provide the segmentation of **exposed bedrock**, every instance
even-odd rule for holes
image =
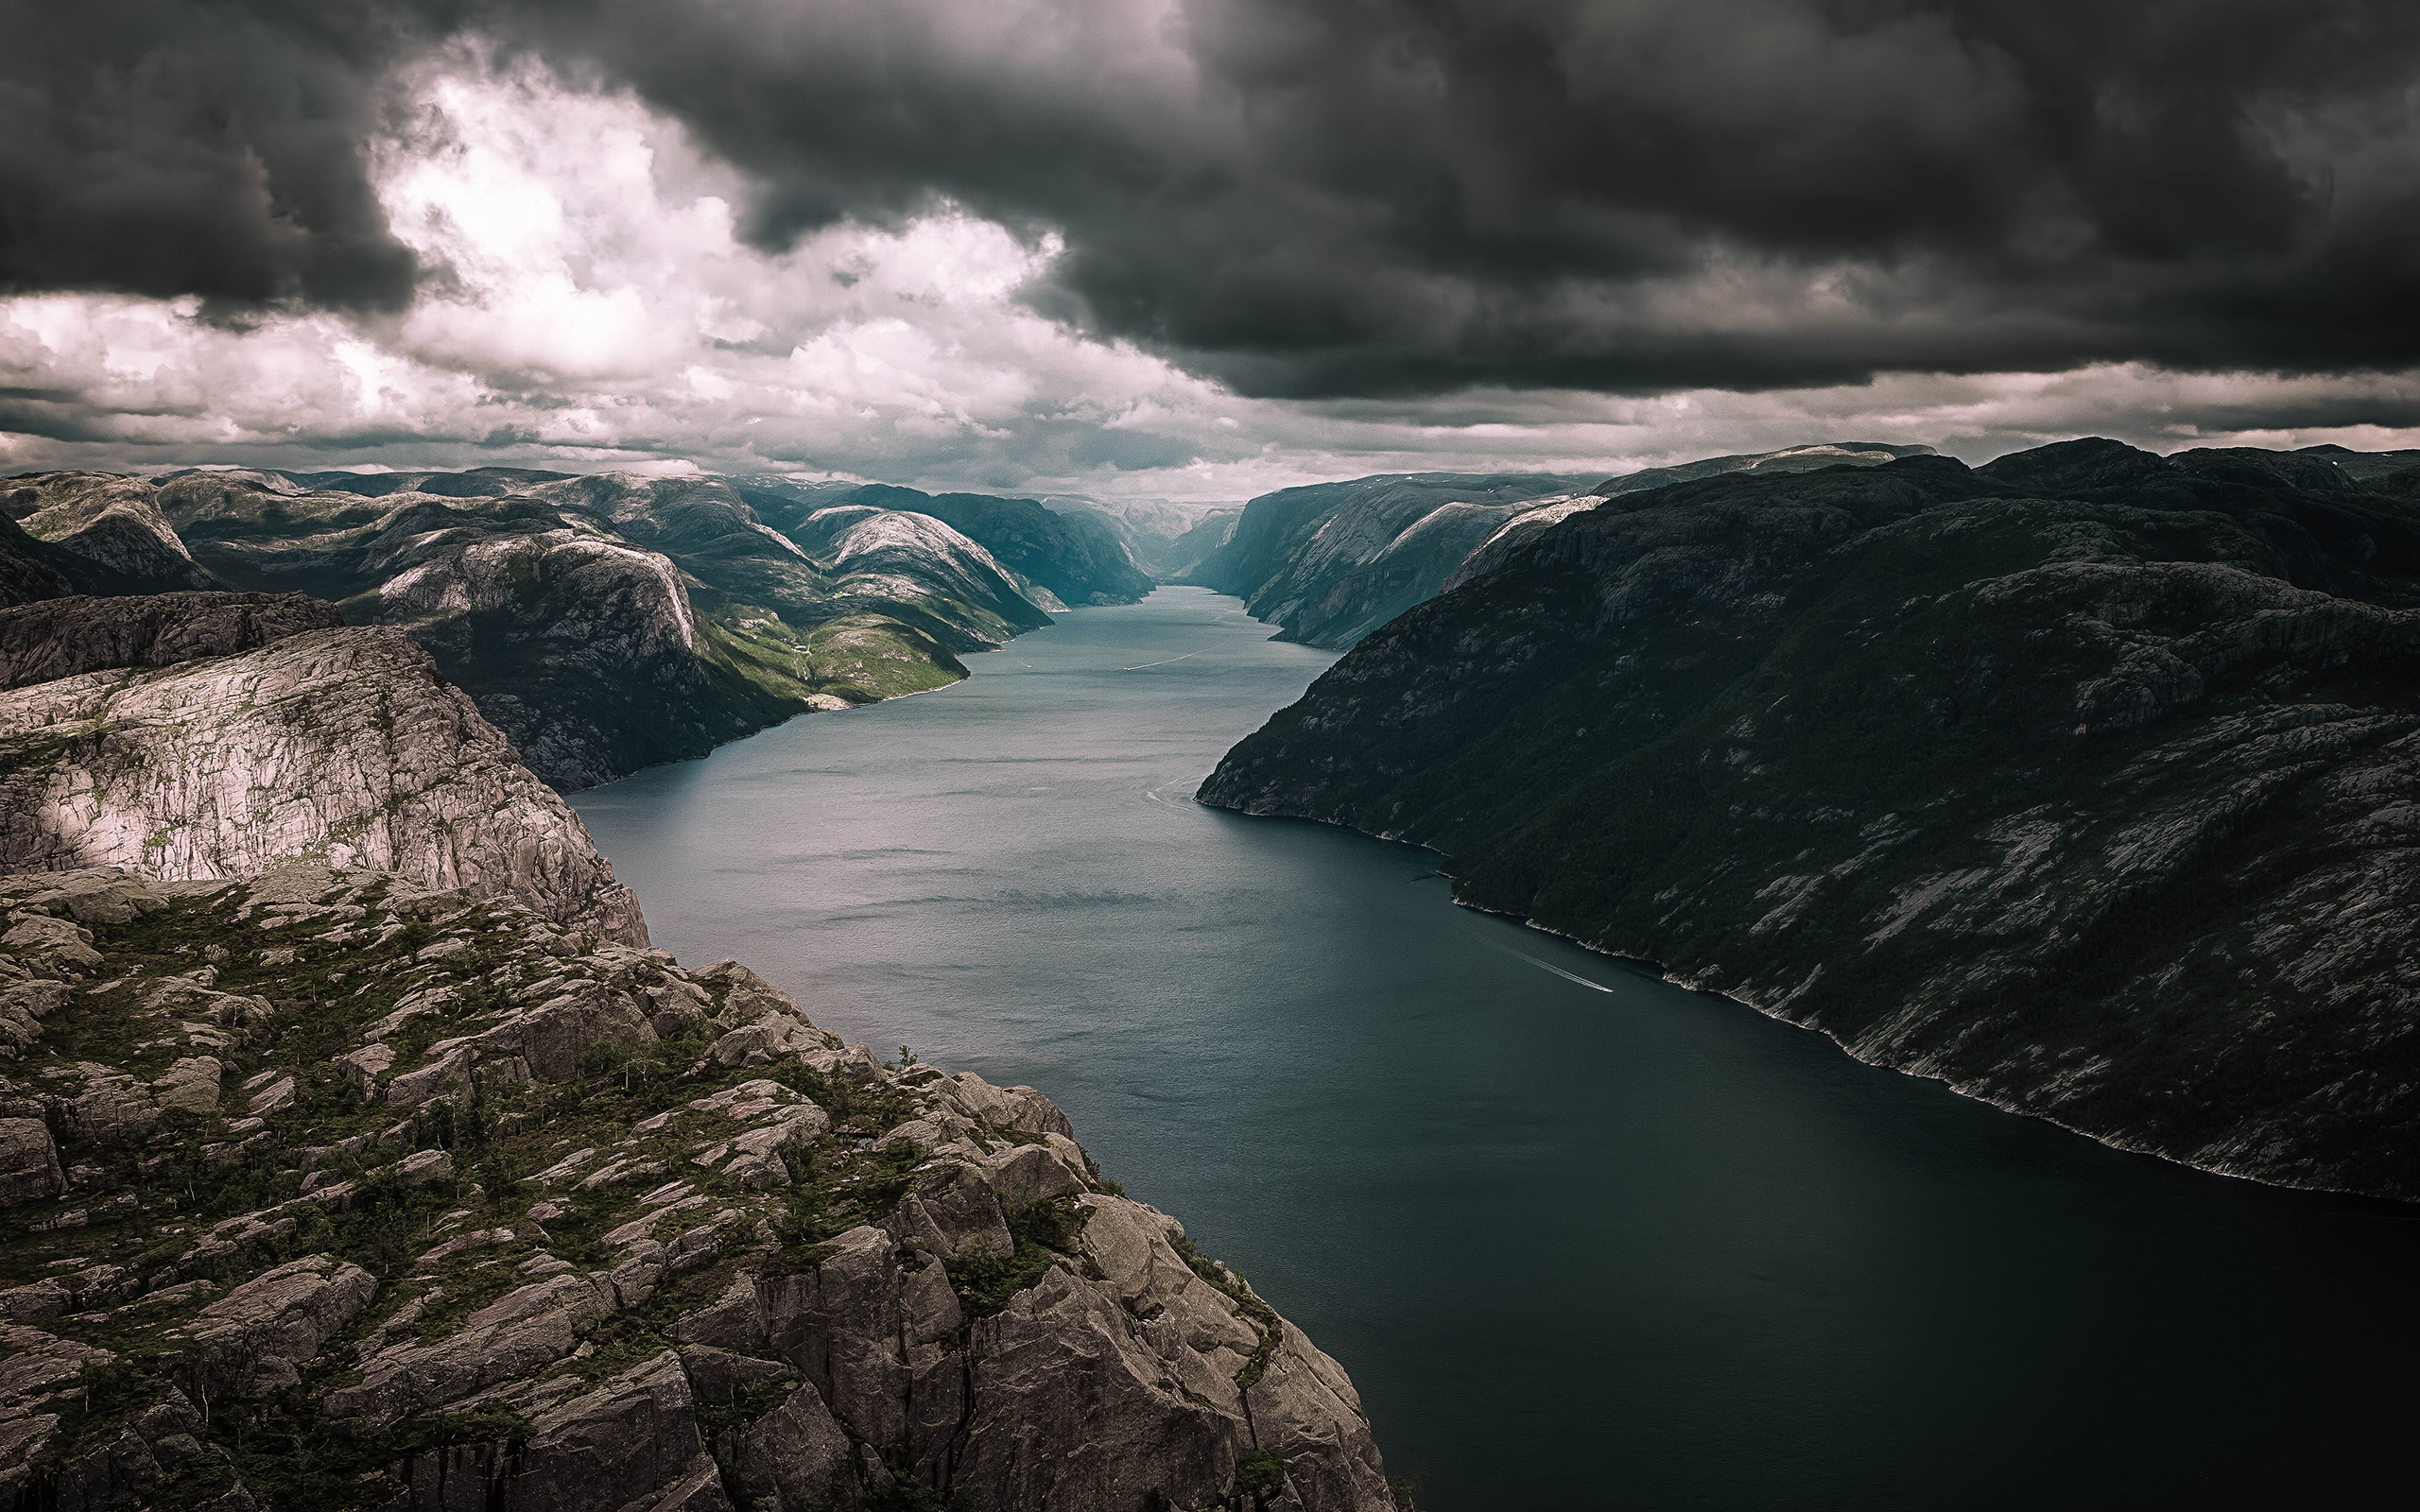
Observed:
[[[286,636],[251,650],[161,666],[94,670],[0,692],[0,868],[48,871],[113,864],[182,880],[229,878],[297,857],[401,871],[424,885],[518,899],[555,919],[635,944],[646,941],[643,915],[566,804],[525,767],[511,747],[406,635],[385,629],[328,628]],[[178,634],[191,644],[239,644],[288,610],[283,603],[230,611],[197,595],[182,631],[145,619],[147,600],[104,601],[128,617],[124,649],[156,652]],[[58,637],[10,637],[10,659],[42,657]]]
[[[509,901],[431,890],[391,872],[293,866],[233,882],[168,882],[112,868],[1,879],[0,982],[54,982],[75,994],[71,1019],[47,1009],[0,1066],[1,1260],[26,1281],[0,1292],[0,1511],[147,1504],[173,1479],[184,1504],[571,1512],[601,1507],[768,1512],[978,1505],[990,1512],[1390,1512],[1381,1461],[1346,1373],[1229,1268],[1194,1249],[1183,1226],[1106,1179],[1046,1095],[844,1045],[777,988],[733,961],[685,969],[666,953],[602,942]]]

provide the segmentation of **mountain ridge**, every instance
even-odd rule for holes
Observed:
[[[2420,1194],[2420,1113],[2397,1089],[2420,1061],[2420,1028],[2404,1006],[2400,942],[2420,918],[2419,578],[2408,500],[2314,458],[2210,452],[2163,458],[2098,440],[2024,452],[1975,471],[1939,456],[1776,478],[1721,475],[1619,496],[1534,535],[1490,567],[1374,633],[1222,761],[1201,799],[1245,812],[1319,818],[1441,849],[1462,902],[1511,915],[1827,1034],[1855,1054],[2129,1147],[2260,1179],[2408,1197]]]

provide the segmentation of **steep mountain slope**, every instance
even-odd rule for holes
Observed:
[[[24,673],[68,672],[0,692],[0,871],[55,871],[114,864],[178,880],[225,879],[300,853],[404,872],[426,884],[516,898],[552,918],[643,945],[647,934],[638,907],[561,798],[538,782],[464,695],[445,683],[426,652],[394,629],[329,627],[327,606],[181,593],[163,599],[63,600],[0,610],[0,644]]]
[[[1209,557],[1231,540],[1243,514],[1242,507],[1221,507],[1206,513],[1201,520],[1171,540],[1160,554],[1155,571],[1165,581],[1190,581]]]
[[[380,873],[300,864],[226,883],[157,883],[115,870],[0,880],[0,1037],[11,1057],[0,1081],[0,1509],[174,1506],[723,1512],[976,1506],[994,1512],[1131,1512],[1138,1506],[1382,1512],[1392,1505],[1377,1453],[1345,1373],[1168,1218],[1107,1180],[1046,1096],[910,1062],[895,1068],[814,1026],[791,999],[735,962],[684,971],[666,953],[610,947],[516,907]]]
[[[0,610],[0,690],[111,668],[168,666],[203,658],[237,655],[307,630],[337,627],[343,620],[334,606],[303,595],[263,595],[208,593],[109,597],[69,596]]]
[[[1462,573],[1473,552],[1501,546],[1609,497],[1700,477],[1749,471],[1771,476],[1841,465],[1874,466],[1932,449],[1863,442],[1824,442],[1766,453],[1724,456],[1630,474],[1587,489],[1585,478],[1538,474],[1387,475],[1282,491],[1252,502],[1235,527],[1183,574],[1184,579],[1245,598],[1250,613],[1281,627],[1277,639],[1344,649],[1406,610],[1433,596]]]
[[[721,480],[611,474],[575,476],[486,468],[470,472],[314,476],[198,471],[171,477],[160,490],[167,513],[221,577],[245,588],[302,591],[342,602],[350,620],[407,629],[555,786],[582,788],[655,763],[693,756],[804,710],[838,708],[942,685],[966,675],[957,656],[996,645],[1048,620],[979,547],[940,525],[897,538],[876,564],[836,562],[767,524],[739,489]]]
[[[958,493],[925,495],[917,490],[878,484],[866,486],[838,498],[835,503],[915,512],[938,519],[985,547],[1001,566],[1070,606],[1136,602],[1155,586],[1150,576],[1137,566],[1115,527],[1088,512],[1058,513],[1032,500]]]
[[[1976,472],[1935,456],[1776,478],[1735,474],[1614,497],[1510,547],[1492,566],[1383,627],[1230,755],[1201,790],[1204,802],[1343,823],[1444,850],[1463,902],[1515,915],[1828,1033],[1853,1053],[2130,1147],[2272,1180],[2420,1197],[2420,1039],[2408,945],[2420,906],[2420,507],[2313,457],[2245,451],[2161,457],[2096,440],[2021,453]]]
[[[1382,605],[1416,602],[1421,581],[1432,592],[1469,549],[1475,511],[1487,511],[1489,530],[1531,506],[1584,490],[1594,478],[1536,473],[1473,474],[1388,474],[1282,490],[1250,501],[1228,539],[1195,566],[1185,580],[1241,597],[1253,616],[1280,626],[1278,639],[1341,647],[1383,619]],[[1462,525],[1431,532],[1381,566],[1376,563],[1396,540],[1439,509],[1459,505]]]
[[[152,593],[216,588],[218,584],[194,559],[159,507],[152,488],[142,480],[92,472],[17,475],[0,489],[0,506],[28,537],[51,548],[41,555],[79,592],[90,593]]]
[[[0,608],[73,594],[78,591],[75,585],[50,556],[52,549],[26,533],[14,521],[0,515]]]

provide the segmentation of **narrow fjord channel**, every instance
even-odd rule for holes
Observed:
[[[2228,1181],[2118,1152],[1849,1059],[1825,1040],[1451,902],[1427,853],[1308,824],[1248,819],[1194,806],[1188,796],[1228,747],[1298,695],[1333,657],[1275,642],[1229,597],[1165,588],[1137,607],[1082,610],[989,656],[959,686],[852,713],[803,718],[715,753],[578,796],[575,803],[666,947],[689,964],[735,955],[796,994],[814,1019],[852,1039],[1047,1091],[1130,1194],[1174,1212],[1352,1372],[1394,1473],[1428,1467],[1427,1503],[1450,1512],[1539,1509],[2109,1508],[2407,1504],[2420,1327],[2420,1211]]]

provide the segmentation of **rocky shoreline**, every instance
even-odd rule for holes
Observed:
[[[1200,798],[1245,813],[1318,818],[1427,846],[1451,858],[1458,901],[1525,920],[1826,1035],[1854,1055],[2131,1150],[2283,1185],[2420,1199],[2420,1047],[2407,943],[2420,920],[2420,519],[2413,472],[2369,478],[2313,456],[2237,451],[2158,457],[2104,440],[2018,453],[1978,470],[1937,456],[1785,477],[1720,476],[1618,496],[1536,531],[1371,636],[1224,759]]]
[[[1100,1171],[1047,1096],[840,1043],[786,994],[734,961],[691,969],[648,945],[638,909],[574,816],[407,636],[328,624],[329,608],[296,596],[180,594],[32,604],[0,617],[0,1512],[364,1508],[364,1512],[1385,1512],[1398,1504],[1347,1375],[1229,1269]]]
[[[662,952],[613,945],[508,902],[305,861],[235,882],[161,884],[112,868],[0,879],[0,1029],[14,1056],[0,1081],[0,1189],[18,1237],[0,1258],[0,1512],[55,1506],[683,1508],[985,1506],[995,1509],[1391,1506],[1378,1455],[1345,1373],[1164,1214],[1122,1194],[1046,1096],[845,1045],[737,963],[686,970]]]

